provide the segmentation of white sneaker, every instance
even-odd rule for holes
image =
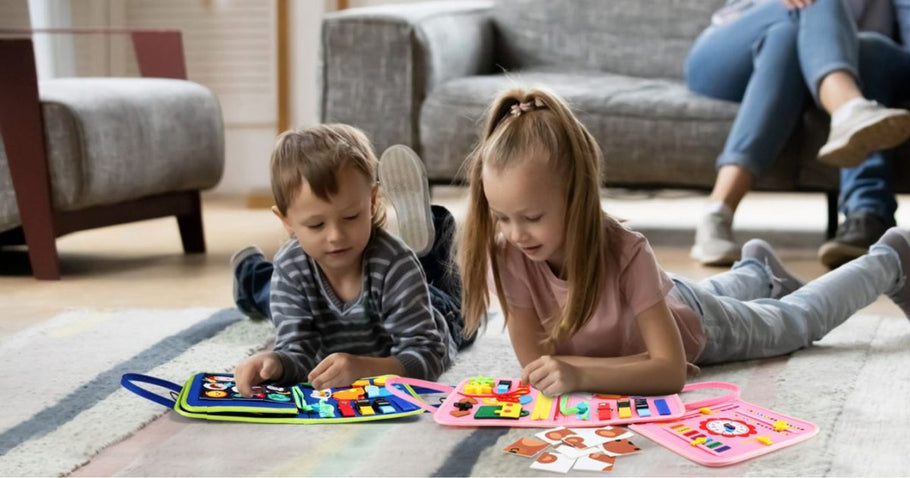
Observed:
[[[420,257],[427,253],[433,246],[435,235],[430,204],[429,187],[423,162],[412,149],[404,145],[392,145],[382,154],[379,165],[380,188],[395,210],[401,239]]]
[[[690,257],[704,265],[715,266],[728,266],[739,259],[740,251],[733,239],[732,226],[733,214],[729,210],[717,212],[707,212],[696,226],[695,242],[690,252]]]
[[[910,111],[886,108],[873,101],[865,101],[854,107],[852,114],[838,125],[832,125],[827,143],[819,149],[818,160],[822,163],[838,167],[855,167],[862,163],[871,152],[891,149],[904,142],[910,135]]]

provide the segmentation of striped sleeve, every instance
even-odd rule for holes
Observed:
[[[306,263],[306,257],[302,254],[278,254],[275,259],[275,267],[271,280],[270,303],[270,312],[276,335],[274,351],[280,359],[283,367],[283,373],[278,385],[291,385],[306,381],[309,373],[317,364],[317,354],[321,347],[321,337],[315,328],[314,317],[310,309],[304,282],[312,283],[312,271],[300,263]]]

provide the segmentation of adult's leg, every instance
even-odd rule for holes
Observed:
[[[846,219],[839,227],[836,236],[819,248],[819,258],[826,265],[833,268],[865,253],[868,249],[887,229],[895,224],[894,215],[897,205],[893,190],[893,153],[889,151],[875,151],[858,167],[841,169],[841,190],[839,206]],[[904,50],[890,39],[878,33],[859,33],[860,45],[859,63],[863,94],[868,98],[885,105],[899,104],[910,97],[910,51]]]
[[[687,57],[686,68],[687,84],[690,90],[712,98],[742,102],[723,151],[717,162],[719,168],[729,164],[742,166],[755,177],[760,176],[781,151],[792,131],[804,107],[806,91],[800,69],[796,47],[798,14],[789,11],[779,2],[766,2],[751,9],[731,23],[708,29],[699,36]]]
[[[798,46],[801,65],[808,86],[817,104],[832,115],[832,119],[829,138],[819,151],[818,158],[823,163],[839,167],[854,167],[860,164],[870,152],[891,148],[904,141],[910,134],[910,113],[904,110],[886,108],[872,101],[867,91],[861,65],[860,42],[854,20],[842,0],[819,0],[812,5],[801,10]]]
[[[755,178],[761,175],[780,153],[791,134],[803,109],[807,96],[799,66],[796,44],[798,14],[788,12],[780,2],[767,2],[751,9],[735,21],[722,26],[709,28],[696,41],[687,59],[687,82],[691,90],[715,98],[742,102],[723,149],[717,160],[718,174],[704,215],[696,226],[696,234],[691,256],[703,264],[714,265],[729,265],[739,257],[739,250],[732,236],[733,215],[740,201],[751,188]]]
[[[817,104],[826,109],[830,113],[843,103],[855,97],[862,96],[857,84],[859,76],[859,44],[855,21],[843,0],[817,0],[813,5],[799,10],[799,27],[798,46],[800,64],[806,84]]]

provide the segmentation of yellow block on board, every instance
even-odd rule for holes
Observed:
[[[548,420],[551,414],[553,403],[553,398],[545,395],[539,392],[533,409],[531,415],[531,420]]]

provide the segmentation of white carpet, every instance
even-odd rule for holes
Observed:
[[[170,412],[155,421],[166,409],[118,388],[121,372],[143,372],[178,382],[197,370],[225,370],[271,338],[269,325],[242,320],[237,312],[196,309],[181,311],[75,311],[0,343],[0,361],[7,384],[17,384],[17,393],[6,393],[0,425],[0,475],[52,475],[66,473],[91,459],[101,449],[146,426],[138,446],[130,440],[104,450],[105,469],[81,468],[75,473],[132,476],[242,476],[263,475],[358,476],[553,476],[530,468],[528,461],[500,452],[503,447],[530,432],[526,429],[457,429],[440,426],[427,414],[395,421],[364,424],[291,426],[211,422],[189,419]],[[816,345],[787,357],[707,368],[697,380],[726,380],[740,385],[745,400],[816,423],[821,429],[817,436],[793,447],[733,466],[719,469],[703,468],[639,436],[632,440],[644,451],[617,461],[613,473],[622,476],[904,476],[910,473],[910,406],[910,324],[903,317],[855,316]],[[516,376],[519,368],[499,322],[491,326],[439,381],[451,384],[473,375]]]
[[[119,387],[120,376],[126,372],[144,373],[177,381],[187,377],[194,370],[224,370],[267,342],[271,335],[270,327],[263,323],[252,323],[233,310],[196,308],[180,310],[72,310],[36,327],[21,332],[0,343],[0,361],[3,379],[11,393],[5,393],[0,421],[0,476],[44,476],[65,474],[87,461],[103,448],[123,439],[167,411],[163,406],[148,407],[145,400]]]
[[[642,453],[618,459],[612,474],[622,476],[903,476],[910,473],[910,454],[906,453],[910,435],[910,324],[903,317],[855,316],[813,347],[786,357],[707,368],[697,380],[726,380],[740,385],[744,400],[817,423],[820,433],[804,443],[730,467],[716,469],[701,467],[639,436],[632,440],[643,449]],[[459,429],[440,426],[427,414],[396,421],[341,425],[282,426],[205,422],[169,413],[145,429],[141,446],[116,446],[104,452],[109,461],[104,469],[85,468],[76,474],[111,474],[121,476],[177,475],[184,476],[554,476],[548,473],[529,469],[530,461],[500,452],[507,444],[530,434],[528,429]],[[515,376],[519,368],[500,324],[491,326],[439,381],[450,384],[474,375]],[[683,397],[690,401],[703,397]]]

